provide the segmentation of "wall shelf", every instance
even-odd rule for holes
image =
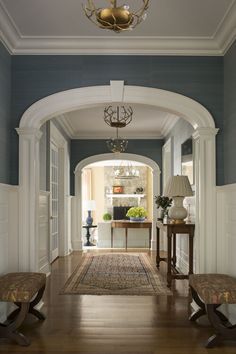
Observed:
[[[138,202],[138,205],[140,205],[141,199],[145,197],[145,194],[127,194],[119,193],[121,194],[116,193],[118,194],[106,194],[107,197],[112,199],[115,198],[137,198]]]

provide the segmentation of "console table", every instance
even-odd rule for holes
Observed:
[[[114,228],[125,228],[125,241],[126,249],[127,251],[128,237],[128,229],[131,228],[148,228],[149,230],[149,249],[151,248],[151,244],[152,226],[152,222],[150,221],[137,222],[128,220],[113,220],[111,223],[111,248],[113,248],[113,232]]]
[[[85,237],[86,235],[87,241],[84,245],[85,246],[95,246],[94,244],[90,242],[90,235],[91,237],[90,233],[90,229],[92,228],[96,228],[98,226],[96,225],[84,225],[83,228],[85,228],[87,231]]]
[[[156,227],[157,231],[157,242],[156,266],[159,268],[160,261],[167,261],[167,286],[170,287],[171,285],[172,279],[189,279],[189,274],[193,274],[193,241],[195,225],[193,224],[170,224],[172,223],[164,224],[160,223],[162,222],[158,222]],[[188,274],[181,274],[176,268],[176,263],[177,259],[176,254],[176,234],[186,234],[189,239],[189,269]],[[167,241],[167,257],[160,257],[160,229],[166,231]]]

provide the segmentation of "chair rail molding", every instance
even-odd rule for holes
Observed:
[[[20,192],[19,197],[20,249],[19,253],[22,270],[37,270],[36,262],[37,248],[38,223],[36,219],[39,193],[39,148],[38,139],[40,126],[46,121],[61,114],[78,109],[101,104],[106,104],[112,101],[111,92],[114,81],[109,85],[78,88],[53,94],[36,102],[26,110],[21,119],[19,133],[19,174]],[[138,103],[151,105],[180,116],[191,124],[195,130],[194,137],[197,155],[195,163],[196,177],[196,224],[197,256],[198,268],[205,271],[214,271],[216,259],[214,244],[210,244],[215,238],[214,231],[216,219],[215,200],[216,189],[215,180],[215,136],[217,132],[214,121],[209,111],[199,103],[185,96],[173,92],[152,88],[136,86],[125,86],[123,81],[123,103]],[[208,245],[202,255],[203,244]]]

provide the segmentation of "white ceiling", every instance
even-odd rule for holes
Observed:
[[[86,3],[86,0],[0,0],[0,34],[4,43],[13,54],[35,53],[98,54],[193,54],[199,55],[204,54],[222,55],[236,37],[236,0],[150,0],[147,19],[132,31],[116,34],[110,31],[101,29],[92,24],[85,16],[82,9],[81,3]],[[142,0],[126,0],[130,7],[136,9],[142,4]],[[93,0],[99,6],[105,6],[109,2],[104,0]],[[123,4],[125,0],[118,0],[118,4]]]
[[[168,113],[151,106],[136,104],[132,104],[133,112],[133,118],[130,124],[125,127],[126,128],[119,129],[119,136],[127,138],[140,139],[157,139],[162,138],[167,135],[169,131],[179,119],[178,117],[173,114]],[[104,122],[104,106],[99,106],[97,107],[88,108],[67,113],[56,119],[71,139],[105,139],[116,136],[116,129],[111,127]],[[116,103],[112,105],[116,108]]]

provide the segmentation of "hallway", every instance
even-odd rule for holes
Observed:
[[[46,321],[41,323],[35,321],[33,317],[29,318],[22,329],[22,332],[31,338],[32,343],[30,347],[23,347],[1,340],[0,347],[0,353],[62,353],[111,354],[136,354],[140,353],[147,354],[202,354],[210,352],[204,348],[205,341],[213,332],[206,320],[201,326],[188,322],[188,294],[187,281],[177,281],[172,288],[175,296],[92,296],[62,295],[58,294],[67,279],[81,260],[82,252],[75,252],[67,257],[58,259],[53,263],[51,276],[48,281],[44,300],[45,304],[42,310],[47,316]],[[235,344],[226,343],[219,348],[211,349],[211,353],[235,353]],[[161,272],[164,277],[165,264],[161,263]],[[154,260],[156,253],[152,252],[151,256]]]

